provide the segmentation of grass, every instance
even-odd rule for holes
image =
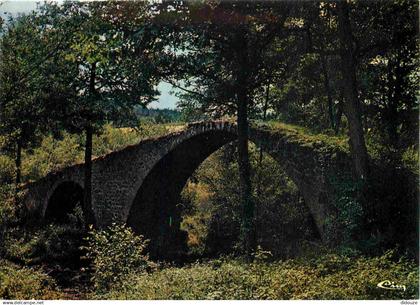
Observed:
[[[261,125],[269,128],[274,131],[279,131],[283,133],[290,138],[303,143],[321,143],[325,146],[339,149],[344,152],[349,152],[349,148],[348,139],[345,135],[336,135],[321,133],[316,133],[305,127],[289,124],[284,123],[276,121],[269,121],[269,122],[257,124],[257,126]]]
[[[106,289],[99,289],[95,286],[89,284],[91,291],[83,291],[83,299],[116,299],[149,300],[165,299],[178,300],[211,299],[299,300],[318,299],[370,300],[405,299],[418,299],[419,272],[417,263],[402,256],[391,250],[380,256],[368,257],[352,252],[336,252],[326,249],[312,247],[310,252],[306,251],[304,255],[293,259],[272,261],[269,253],[258,249],[253,263],[246,262],[240,258],[224,257],[207,261],[198,262],[180,267],[166,264],[160,264],[146,272],[135,265],[124,271],[109,278],[109,284]],[[0,299],[65,299],[74,297],[58,287],[55,281],[39,267],[20,266],[0,258]],[[405,286],[405,290],[387,290],[376,286],[381,282],[386,280]],[[120,266],[131,254],[116,249],[117,256],[113,260],[113,264]]]
[[[418,269],[415,263],[402,259],[395,261],[392,252],[387,252],[383,256],[371,258],[362,257],[352,258],[344,255],[330,254],[310,259],[292,259],[287,261],[246,263],[238,259],[225,259],[215,260],[204,263],[197,263],[183,267],[169,267],[153,273],[140,275],[133,273],[118,284],[113,286],[106,294],[93,294],[92,298],[113,299],[259,299],[416,299],[418,295]],[[407,290],[387,290],[377,287],[378,282],[389,280],[405,286]]]
[[[314,132],[308,128],[296,125],[283,123],[278,121],[270,121],[266,122],[254,122],[255,126],[262,128],[267,128],[274,132],[278,132],[282,133],[292,141],[308,146],[313,146],[314,143],[320,143],[327,150],[333,150],[337,149],[348,154],[350,153],[349,140],[348,136],[344,134],[337,135],[333,134]],[[391,152],[388,149],[370,134],[368,132],[365,136],[366,145],[369,156],[375,162],[382,163],[385,156]],[[418,173],[419,150],[413,146],[402,152],[401,159],[403,165],[414,173]]]

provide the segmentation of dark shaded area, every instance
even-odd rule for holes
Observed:
[[[57,284],[64,288],[75,283],[81,286],[87,286],[87,274],[78,275],[80,268],[88,266],[89,262],[83,259],[85,255],[85,251],[80,248],[84,242],[83,240],[86,236],[86,227],[85,214],[82,208],[83,202],[84,190],[78,183],[67,181],[60,184],[54,191],[49,200],[45,214],[44,220],[47,225],[40,228],[38,241],[33,247],[31,257],[34,261],[43,263],[44,267],[57,282]]]
[[[417,260],[419,253],[418,243],[419,241],[419,195],[418,190],[419,182],[419,178],[418,174],[394,164],[390,164],[383,166],[376,166],[372,171],[372,178],[369,184],[368,193],[368,200],[365,213],[363,230],[370,233],[370,238],[365,237],[365,242],[364,246],[368,248],[372,255],[376,255],[387,249],[394,248],[407,255]]]
[[[175,205],[180,202],[180,194],[188,179],[201,163],[212,153],[227,143],[235,139],[236,135],[223,131],[216,130],[201,134],[185,141],[180,144],[163,158],[159,162],[148,175],[144,181],[137,194],[128,217],[127,224],[134,229],[134,231],[143,235],[150,240],[149,249],[151,257],[155,259],[180,259],[185,256],[187,249],[186,241],[187,239],[187,233],[180,230],[181,214],[180,208]]]
[[[321,239],[313,217],[302,201],[298,211],[306,216],[298,221],[290,223],[285,223],[283,217],[287,216],[282,214],[281,203],[269,210],[261,211],[265,214],[258,220],[257,231],[258,236],[257,241],[258,245],[263,249],[271,252],[273,260],[280,259],[287,259],[296,257],[302,253],[302,244],[310,241],[319,244]],[[205,252],[205,256],[211,258],[216,258],[222,255],[237,254],[237,243],[240,232],[240,222],[232,217],[232,212],[221,206],[213,217],[210,224],[208,236],[206,237]]]
[[[83,199],[83,188],[76,183],[68,181],[61,184],[56,188],[54,192],[50,198],[45,214],[45,218],[46,222],[60,223],[60,224],[69,222],[68,214],[72,213],[78,204],[82,207]]]

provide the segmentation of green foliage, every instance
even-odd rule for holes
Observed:
[[[253,263],[245,263],[241,261],[225,258],[205,263],[197,263],[180,268],[174,267],[165,268],[151,274],[131,275],[112,287],[107,294],[94,296],[109,299],[336,299],[414,299],[418,297],[418,269],[416,264],[403,258],[394,261],[393,252],[388,252],[381,256],[372,258],[362,257],[352,257],[334,254],[329,254],[324,256],[267,263],[261,260]],[[378,282],[389,280],[406,286],[406,290],[387,290],[377,287]]]
[[[141,131],[131,128],[116,128],[109,124],[104,126],[104,127],[101,133],[93,138],[93,154],[96,156],[100,156],[123,148],[129,145],[132,145],[138,143],[142,137],[145,137]]]
[[[188,239],[187,243],[190,251],[193,254],[203,255],[205,252],[206,240],[213,213],[214,213],[215,208],[211,201],[210,197],[212,194],[208,189],[208,185],[200,182],[196,183],[189,181],[182,191],[181,198],[180,207],[182,211],[183,217],[181,224],[181,230],[188,232]]]
[[[153,268],[153,264],[149,261],[148,255],[144,253],[148,240],[144,240],[143,236],[135,235],[133,231],[124,225],[113,224],[104,230],[90,230],[85,240],[88,244],[82,248],[86,251],[86,257],[92,261],[94,274],[92,278],[95,288],[98,293],[104,293],[110,286],[115,284],[131,273],[141,274]]]
[[[183,119],[190,120],[236,114],[240,105],[246,105],[249,117],[275,117],[303,127],[274,122],[266,124],[267,130],[322,153],[350,152],[345,134],[350,125],[341,116],[363,117],[366,144],[373,163],[388,164],[373,169],[366,196],[366,207],[356,195],[361,187],[346,177],[330,182],[335,186],[337,214],[326,220],[326,235],[342,240],[341,255],[331,254],[314,259],[267,263],[273,257],[289,257],[302,250],[302,240],[312,238],[308,214],[296,187],[276,162],[251,147],[253,201],[256,205],[256,237],[258,246],[253,264],[226,259],[179,268],[167,268],[151,275],[143,272],[151,266],[143,251],[147,243],[124,226],[112,226],[109,230],[90,232],[86,249],[95,269],[94,280],[98,294],[111,287],[110,297],[149,298],[409,298],[416,297],[418,271],[413,264],[403,258],[396,262],[391,251],[380,257],[370,258],[354,256],[365,246],[381,251],[398,243],[403,248],[418,249],[418,183],[418,55],[416,19],[417,5],[409,0],[383,2],[353,1],[348,3],[351,31],[343,39],[338,30],[341,23],[336,4],[304,2],[230,3],[155,3],[153,15],[147,2],[66,2],[61,4],[45,3],[37,12],[9,19],[0,32],[0,254],[26,264],[60,261],[80,254],[79,248],[84,226],[79,210],[71,216],[69,225],[49,225],[33,232],[18,228],[20,207],[14,205],[12,181],[22,171],[24,182],[36,180],[55,170],[83,161],[83,134],[73,135],[62,130],[80,133],[94,124],[93,155],[99,156],[135,143],[145,138],[162,135],[180,127],[160,124],[179,119],[178,112],[138,110],[157,96],[156,86],[162,75],[187,87],[180,103]],[[187,184],[181,203],[184,213],[182,228],[189,232],[189,245],[199,254],[236,251],[241,219],[237,163],[233,162],[236,153],[227,149],[209,158]],[[49,297],[49,279],[37,271],[17,267],[3,261],[0,270],[0,297]],[[344,53],[339,54],[340,41],[357,41],[351,60],[357,79],[346,83],[347,74],[336,68]],[[376,283],[385,279],[406,284],[407,292],[377,289]],[[351,113],[345,87],[351,88],[361,106]],[[219,10],[235,16],[246,16],[227,26],[219,20]],[[139,114],[146,116],[138,128],[115,128],[111,126],[134,126]],[[181,17],[183,21],[158,24]],[[23,150],[23,162],[18,161]]]
[[[134,107],[139,106],[145,106],[153,100],[158,91],[154,89],[158,82],[158,77],[156,73],[154,52],[158,51],[160,44],[155,42],[155,38],[147,11],[147,3],[139,2],[130,2],[117,4],[113,2],[97,2],[93,3],[67,2],[62,5],[47,3],[42,7],[42,17],[48,17],[52,28],[61,34],[60,38],[65,41],[66,47],[60,48],[59,54],[54,63],[58,67],[66,69],[65,76],[69,79],[56,78],[55,83],[67,86],[62,86],[60,94],[66,95],[65,104],[59,100],[53,106],[57,111],[56,119],[62,127],[73,132],[81,132],[93,126],[95,131],[111,120],[127,127],[135,121]],[[123,18],[121,12],[124,8],[131,11],[130,15]],[[140,33],[139,28],[144,29]]]
[[[40,132],[45,132],[49,122],[48,117],[49,113],[44,104],[39,102],[44,97],[43,90],[49,79],[41,68],[45,68],[45,64],[48,60],[47,54],[51,51],[46,43],[45,34],[40,28],[35,12],[28,15],[21,15],[8,21],[8,28],[0,37],[0,133],[4,138],[3,148],[15,153],[22,148],[33,146],[37,142]]]
[[[168,133],[173,131],[172,128],[176,127],[176,124],[156,124],[152,122],[149,120],[145,120],[141,119],[140,121],[139,128],[138,126],[141,137],[141,141],[147,138],[150,138],[162,136]]]
[[[51,224],[30,230],[24,230],[23,228],[15,227],[12,230],[9,226],[9,231],[5,234],[4,247],[4,257],[28,264],[49,263],[48,264],[58,263],[69,266],[78,266],[80,262],[79,258],[82,253],[79,248],[81,244],[82,240],[86,233],[84,219],[81,208],[78,205],[69,215],[69,222],[65,224]]]
[[[319,149],[329,149],[333,151],[338,150],[344,152],[349,152],[348,140],[346,136],[340,135],[333,135],[327,132],[328,130],[322,132],[318,132],[314,131],[309,128],[302,126],[291,124],[287,124],[282,122],[276,121],[269,121],[271,122],[266,122],[259,128],[267,128],[273,132],[276,132],[282,134],[291,140],[306,145],[322,144]]]
[[[79,228],[69,225],[64,225],[60,226],[56,225],[49,225],[48,227],[37,234],[33,235],[31,256],[33,261],[40,261],[49,262],[56,261],[64,264],[67,262],[72,263],[77,265],[81,253],[79,249],[81,242],[85,232],[80,226]]]
[[[402,161],[404,165],[414,173],[417,173],[419,168],[419,150],[414,145],[409,147],[402,153]]]
[[[9,157],[5,155],[0,155],[0,184],[5,184],[9,183],[10,184],[12,182],[15,175],[15,166],[13,160]]]
[[[356,239],[361,237],[364,213],[361,201],[357,198],[357,194],[360,193],[360,185],[355,182],[348,176],[341,175],[330,177],[330,182],[335,189],[334,191],[335,197],[333,201],[334,206],[337,212],[334,214],[329,216],[325,221],[325,233],[331,244],[340,245],[345,248],[354,246],[354,243]]]
[[[17,300],[32,299],[39,299],[43,300],[47,299],[61,299],[64,295],[57,288],[53,279],[41,271],[34,269],[25,267],[21,267],[0,258],[0,299],[13,299]]]
[[[181,121],[185,122],[185,120],[181,120],[182,115],[180,111],[176,109],[161,109],[136,107],[135,110],[137,116],[143,119],[147,119],[147,120],[155,122],[156,124],[167,123],[172,122],[172,123]]]
[[[284,122],[296,124],[318,131],[332,130],[331,119],[327,110],[328,98],[332,99],[331,101],[333,110],[335,113],[338,103],[338,89],[329,87],[329,92],[326,92],[324,81],[325,73],[329,73],[329,80],[333,77],[338,78],[337,71],[331,69],[327,72],[322,70],[322,62],[326,60],[318,54],[304,51],[298,56],[292,58],[286,56],[289,60],[298,62],[293,63],[294,68],[283,75],[281,82],[276,84],[271,90],[273,109],[279,119]],[[282,51],[287,54],[288,49]],[[287,43],[294,43],[290,41]]]
[[[61,140],[55,139],[51,136],[44,137],[40,146],[30,151],[26,151],[23,156],[22,170],[24,181],[31,181],[39,179],[43,177],[52,171],[56,171],[64,167],[77,163],[81,163],[83,159],[83,152],[80,146],[81,138],[64,132]]]
[[[11,230],[11,228],[15,226],[18,218],[17,215],[17,211],[15,201],[13,200],[13,196],[14,190],[11,185],[4,184],[0,186],[0,257],[3,257],[7,249],[5,242],[6,239]]]
[[[22,177],[24,182],[37,180],[43,177],[52,171],[56,171],[64,167],[83,162],[83,142],[82,135],[77,135],[63,132],[59,138],[55,138],[50,135],[45,137],[40,141],[40,145],[36,148],[23,151],[22,172]],[[173,130],[176,126],[173,124],[156,124],[146,121],[141,121],[138,128],[118,128],[110,124],[105,125],[101,133],[93,137],[93,156],[100,156],[116,150],[122,149],[127,146],[136,144],[142,140],[152,137],[156,137],[164,135]],[[6,154],[0,156],[0,182],[11,184],[15,175],[14,160]]]

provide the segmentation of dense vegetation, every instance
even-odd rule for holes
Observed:
[[[127,276],[121,284],[117,285],[106,294],[97,296],[101,298],[124,299],[249,299],[405,299],[416,298],[418,273],[416,266],[406,261],[392,262],[392,254],[388,253],[383,256],[371,259],[351,257],[331,254],[327,255],[320,255],[316,258],[270,262],[266,262],[257,260],[250,265],[240,261],[224,258],[204,263],[197,263],[181,268],[168,268],[149,274]],[[398,292],[377,289],[376,285],[383,278],[394,278],[404,276],[407,290]]]
[[[378,257],[365,257],[355,254],[332,253],[328,250],[308,244],[299,258],[284,260],[273,260],[271,253],[258,248],[255,254],[255,259],[251,264],[237,258],[226,257],[189,264],[182,267],[152,263],[143,252],[146,243],[141,236],[137,236],[129,229],[123,226],[114,225],[106,231],[90,233],[86,249],[93,260],[92,269],[92,288],[81,295],[79,290],[79,297],[98,299],[414,299],[418,297],[418,268],[415,263],[397,255],[395,251],[389,251]],[[3,260],[0,270],[0,291],[2,298],[20,299],[29,296],[42,299],[71,298],[76,296],[65,289],[59,289],[52,278],[39,270],[19,266]],[[385,279],[405,286],[405,290],[387,290],[378,288],[377,284]],[[83,268],[80,273],[86,272]]]
[[[123,1],[46,3],[27,15],[0,17],[0,299],[100,298],[111,299],[403,299],[418,298],[418,155],[418,72],[417,3],[411,0],[373,1],[343,1],[326,2],[274,1],[135,2]],[[92,159],[151,137],[161,136],[184,127],[187,122],[221,118],[235,120],[238,127],[238,139],[209,156],[190,177],[177,204],[181,213],[180,229],[186,231],[188,251],[177,261],[152,261],[147,253],[149,241],[123,224],[115,224],[103,230],[96,230],[91,203]],[[257,124],[269,131],[283,130],[286,137],[305,145],[320,141],[349,155],[352,159],[351,177],[334,176],[339,191],[334,203],[339,213],[326,221],[327,236],[340,231],[338,238],[322,241],[300,191],[285,171],[271,156],[247,140],[250,124]],[[77,163],[84,163],[84,190],[76,208],[62,219],[48,219],[37,225],[27,225],[21,199],[22,185],[40,179],[49,173]],[[146,108],[158,96],[157,85],[163,81],[172,84],[179,99],[176,110]],[[376,286],[385,279],[405,286],[405,290],[386,290]]]

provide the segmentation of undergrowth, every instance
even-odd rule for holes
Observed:
[[[418,269],[416,264],[404,258],[396,259],[393,251],[388,251],[382,256],[370,258],[361,256],[353,257],[347,255],[330,253],[316,258],[310,258],[306,257],[274,262],[267,262],[263,260],[257,260],[253,263],[246,263],[240,259],[224,258],[202,263],[196,263],[183,267],[167,267],[155,272],[138,274],[134,272],[128,275],[104,294],[94,294],[93,298],[114,299],[414,299],[418,298]],[[385,279],[405,286],[405,290],[386,290],[376,285]]]

